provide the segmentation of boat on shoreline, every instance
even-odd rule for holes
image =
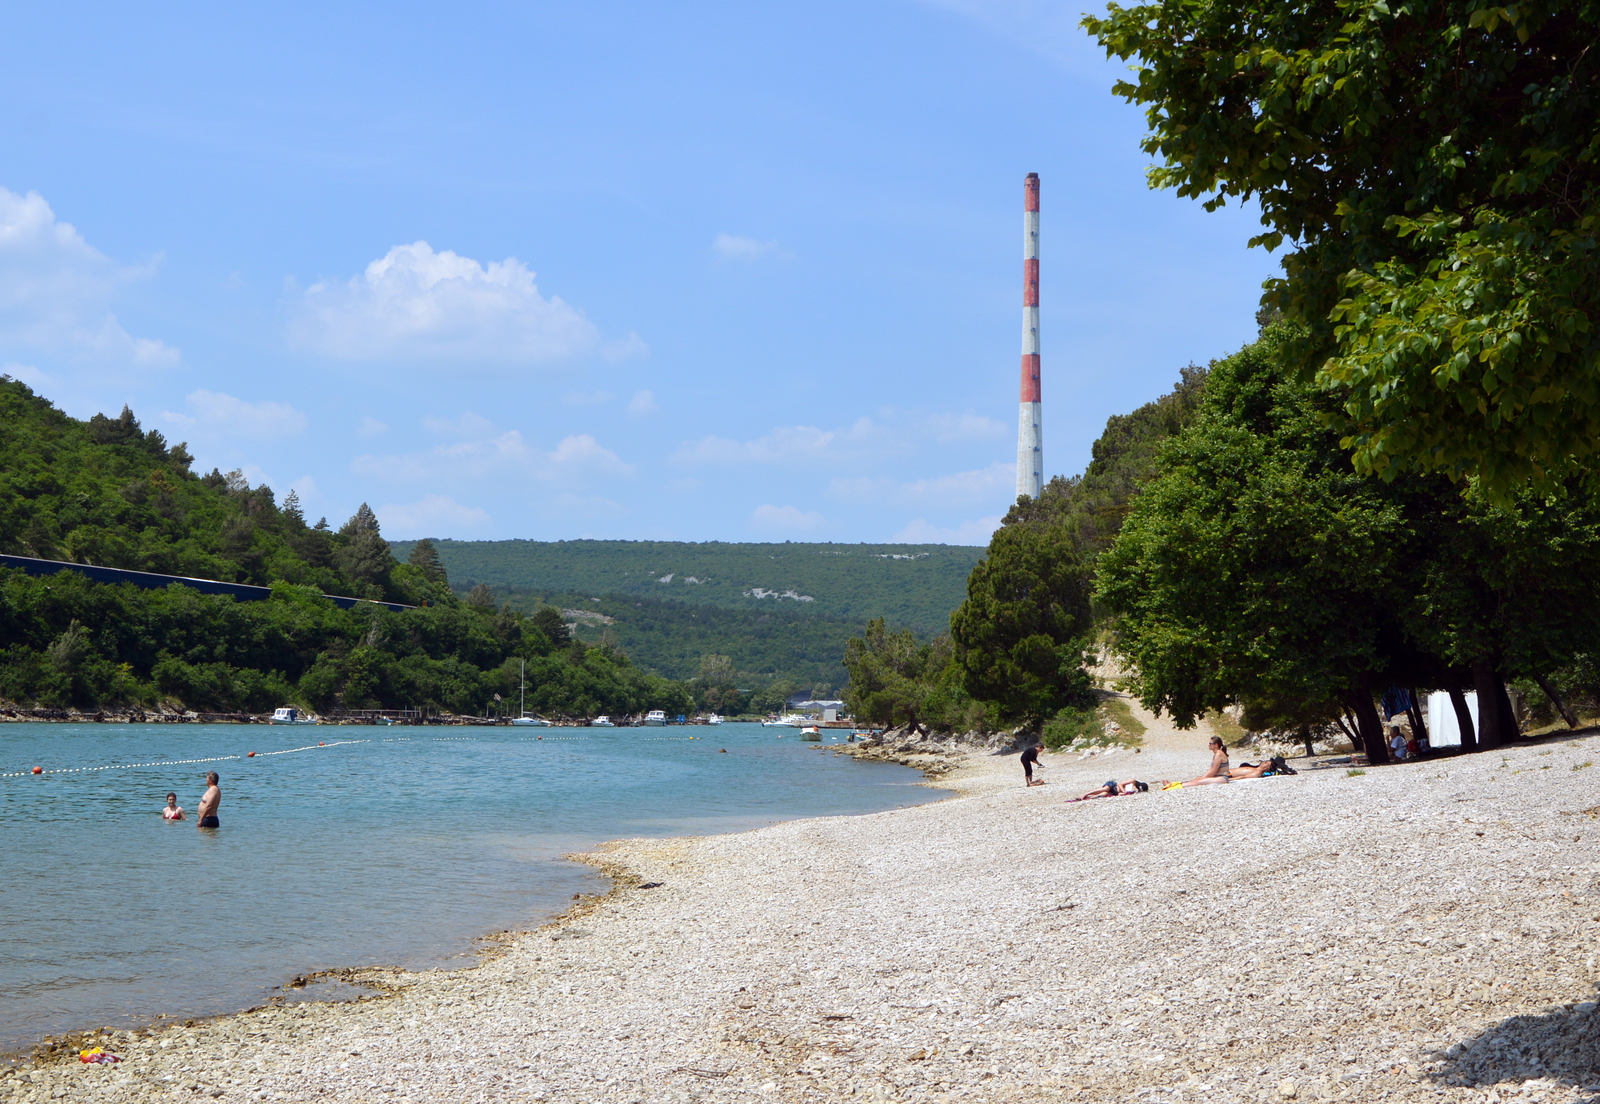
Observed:
[[[519,689],[519,716],[511,719],[510,724],[514,726],[525,727],[550,727],[550,722],[541,718],[528,716],[525,707],[525,659],[521,664],[521,673]]]
[[[798,728],[808,720],[805,716],[791,713],[768,719],[761,722],[763,727],[775,727]]]
[[[305,714],[296,707],[286,706],[275,709],[273,714],[268,723],[274,725],[314,725],[319,723],[319,718],[314,714]]]
[[[664,710],[656,709],[648,712],[645,717],[642,723],[646,726],[653,727],[665,726],[667,723],[667,718]]]
[[[616,727],[608,715],[599,715],[590,722],[590,727],[612,728]]]

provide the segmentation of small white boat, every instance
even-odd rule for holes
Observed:
[[[601,715],[590,721],[590,727],[614,728],[615,726],[608,715]]]
[[[809,725],[801,729],[800,737],[803,741],[814,742],[819,742],[823,739],[819,728],[814,725]]]
[[[761,721],[763,727],[783,727],[796,728],[801,726],[806,719],[803,715],[795,714],[785,714],[777,718]]]
[[[551,725],[547,720],[527,715],[525,707],[525,659],[521,666],[521,680],[519,688],[519,716],[512,719],[510,723],[514,726],[525,727],[547,727]]]
[[[665,726],[667,723],[667,717],[663,710],[650,710],[646,715],[643,721],[643,725],[654,727]]]
[[[275,710],[269,723],[275,725],[314,725],[319,723],[315,714],[307,714],[303,713],[295,707],[280,707]]]
[[[707,716],[706,721],[707,725],[720,725],[724,723],[724,718],[718,714],[712,713]]]

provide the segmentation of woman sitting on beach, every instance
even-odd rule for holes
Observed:
[[[1139,780],[1130,778],[1119,783],[1114,780],[1109,780],[1097,789],[1074,799],[1068,799],[1070,803],[1104,797],[1124,795],[1147,792],[1149,788],[1148,784]]]
[[[1226,746],[1218,736],[1212,736],[1209,746],[1213,754],[1212,763],[1205,773],[1193,780],[1186,782],[1169,782],[1163,780],[1160,784],[1164,790],[1212,784],[1224,784],[1230,781],[1229,757]]]

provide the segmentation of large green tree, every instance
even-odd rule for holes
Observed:
[[[1092,568],[1087,554],[1075,538],[1069,518],[1058,518],[1045,525],[1015,524],[1003,526],[991,539],[987,558],[974,568],[968,580],[968,598],[951,616],[951,637],[967,694],[994,706],[998,719],[1036,725],[1064,708],[1086,705],[1093,700],[1085,664],[1090,641]]]
[[[1501,501],[1529,481],[1547,491],[1591,470],[1600,439],[1600,82],[1600,7],[1591,0],[1543,0],[1501,8],[1488,0],[1302,0],[1266,5],[1240,0],[1161,0],[1109,10],[1083,23],[1112,56],[1136,60],[1134,78],[1117,83],[1116,93],[1147,108],[1145,150],[1160,159],[1149,180],[1216,207],[1230,200],[1258,202],[1265,230],[1251,244],[1292,246],[1266,298],[1307,327],[1294,350],[1296,365],[1339,395],[1331,414],[1359,471],[1392,478],[1400,471],[1439,471]]]

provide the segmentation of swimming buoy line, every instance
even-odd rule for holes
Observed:
[[[41,775],[76,773],[88,773],[109,770],[187,765],[245,759],[245,754],[178,760],[72,768],[58,768],[40,771]],[[370,740],[347,740],[268,752],[256,753],[258,757],[287,754],[335,747],[347,744],[366,743]],[[0,778],[24,777],[33,775],[31,770],[0,773]]]
[[[336,741],[273,751],[177,760],[71,768],[57,768],[39,771],[40,775],[52,775],[197,764],[290,754],[349,745],[375,742],[370,739]],[[377,742],[470,742],[479,738],[469,736],[425,738],[397,737],[385,738]],[[586,741],[595,738],[590,736],[538,736],[534,737],[521,737],[520,742]],[[686,742],[694,740],[698,737],[643,737],[640,742]],[[0,778],[28,777],[33,775],[32,768],[28,770],[0,773]]]

